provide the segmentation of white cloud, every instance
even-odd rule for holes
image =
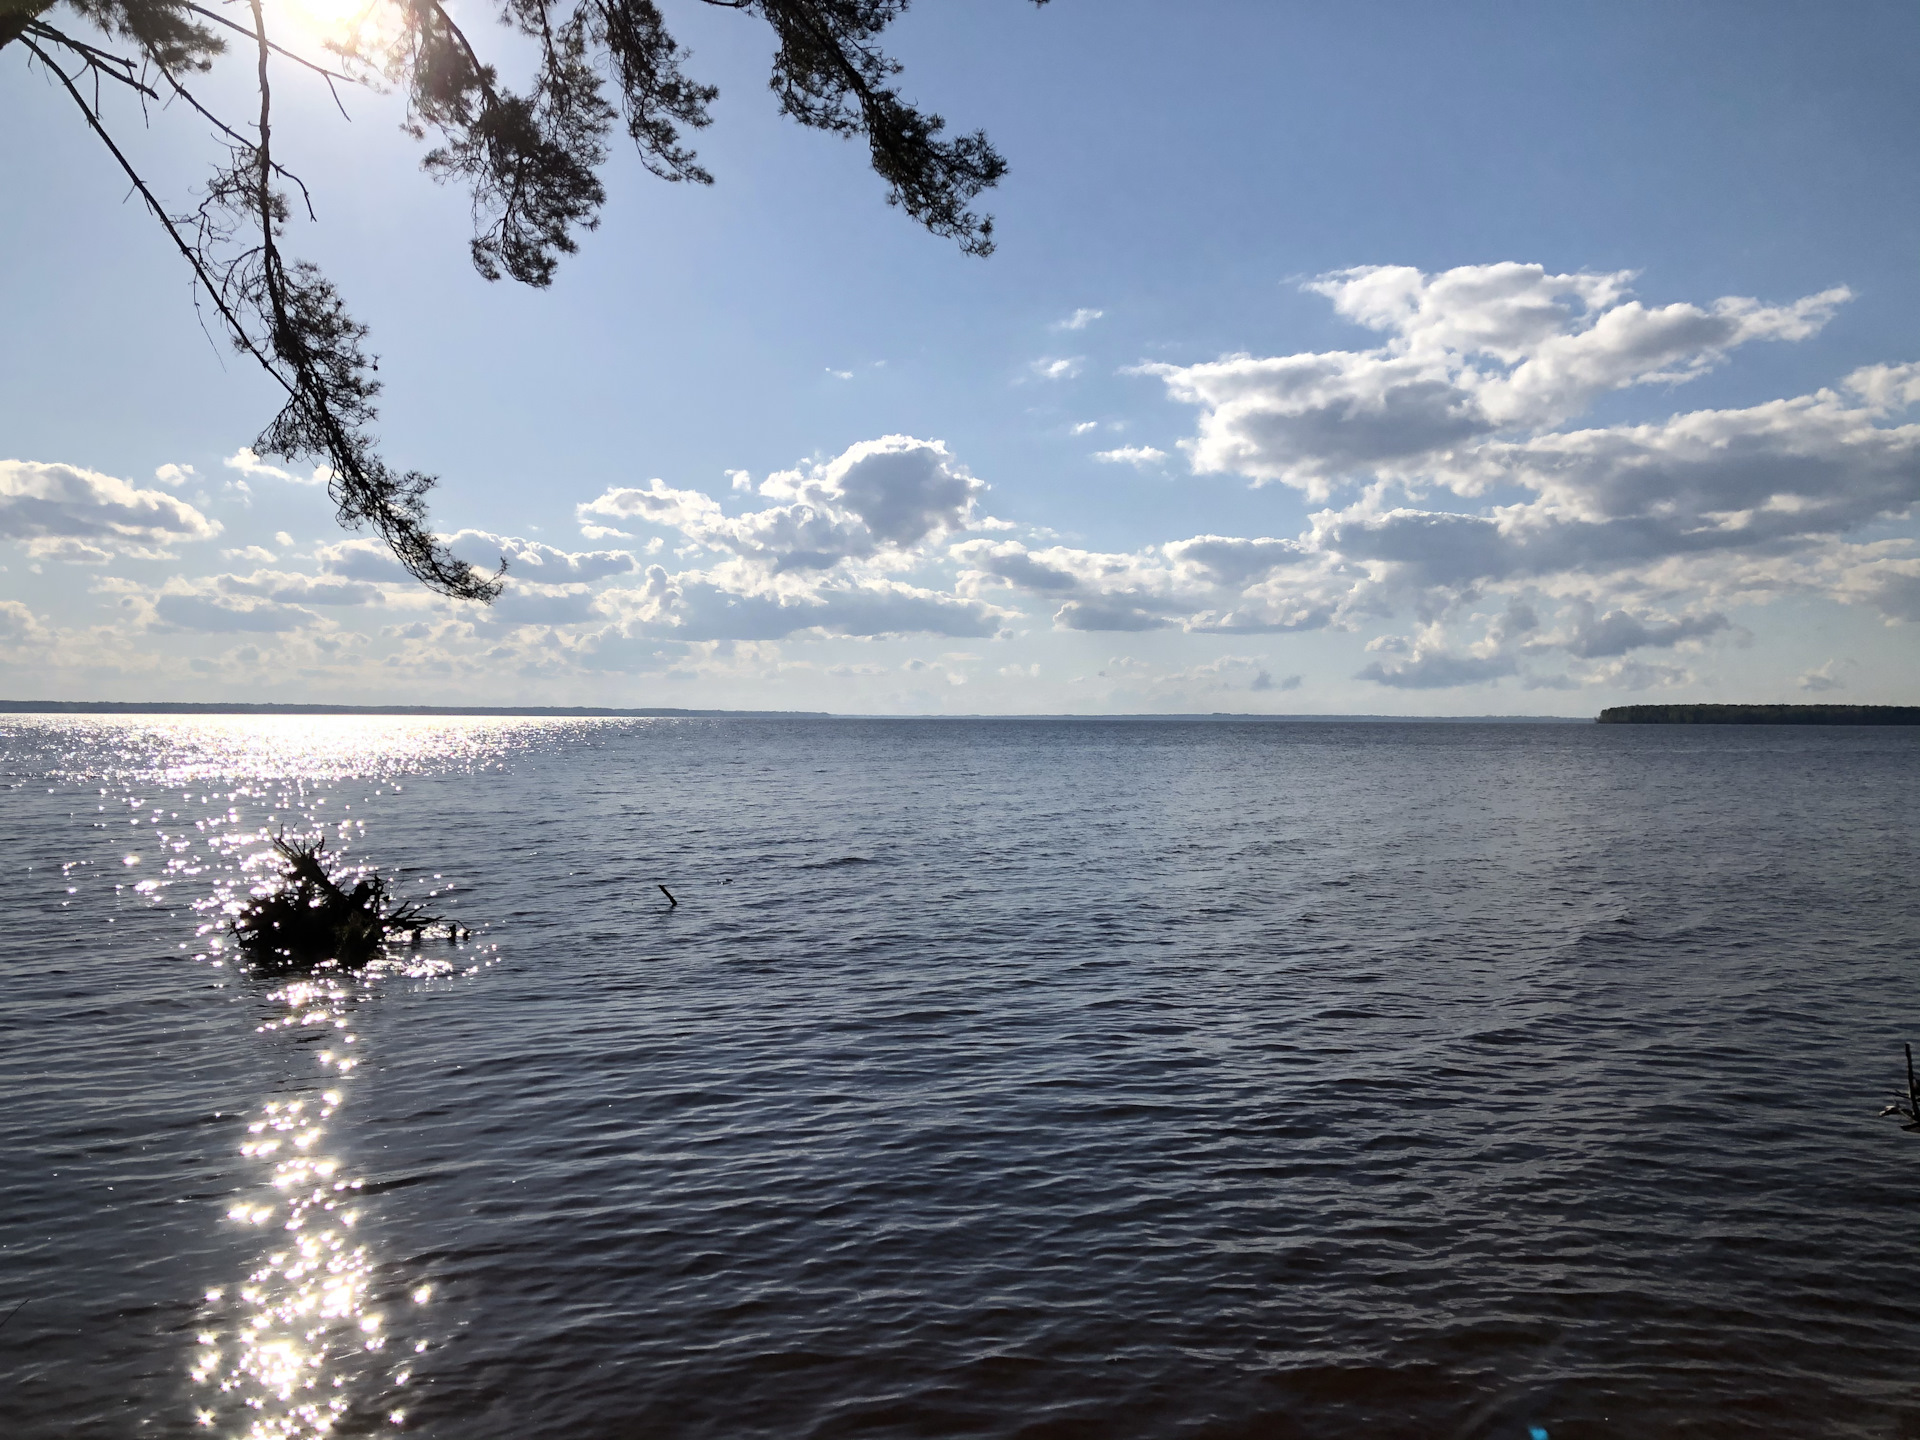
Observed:
[[[1093,421],[1086,421],[1072,424],[1069,433],[1075,436],[1083,435],[1097,429],[1099,422]]]
[[[1129,464],[1139,467],[1158,465],[1166,460],[1167,453],[1151,446],[1128,446],[1095,453],[1092,458],[1103,463]]]
[[[1574,632],[1563,644],[1569,654],[1584,659],[1617,657],[1639,648],[1668,648],[1687,640],[1704,638],[1729,628],[1726,616],[1716,613],[1676,618],[1649,617],[1618,608],[1597,616],[1591,604],[1581,604]]]
[[[1330,298],[1339,314],[1388,336],[1380,348],[1259,358],[1244,354],[1194,366],[1142,365],[1135,371],[1160,377],[1174,398],[1201,409],[1198,435],[1184,444],[1196,471],[1240,473],[1259,483],[1282,481],[1323,499],[1336,485],[1378,474],[1405,476],[1499,432],[1534,431],[1558,424],[1608,391],[1639,384],[1684,382],[1715,366],[1732,348],[1757,340],[1796,340],[1815,332],[1851,293],[1838,287],[1781,307],[1733,296],[1703,306],[1675,304],[1652,308],[1626,298],[1631,274],[1548,274],[1541,266],[1506,263],[1461,268],[1430,276],[1408,267],[1363,267],[1326,276],[1305,288]]]
[[[1485,683],[1516,674],[1517,661],[1509,655],[1498,653],[1488,655],[1456,654],[1445,649],[1422,646],[1415,649],[1408,659],[1391,663],[1371,662],[1361,670],[1356,678],[1371,680],[1389,687],[1403,689],[1438,689]]]
[[[161,464],[155,471],[155,479],[160,483],[177,488],[188,480],[197,477],[193,465]]]
[[[831,461],[768,476],[758,488],[763,497],[788,502],[729,517],[715,499],[699,491],[672,489],[656,478],[645,488],[615,488],[576,509],[583,526],[602,519],[645,523],[678,530],[694,545],[733,554],[771,573],[825,571],[847,561],[908,558],[919,548],[973,523],[976,499],[986,489],[938,442],[897,435],[858,443]]]
[[[209,632],[261,632],[272,633],[296,630],[318,623],[320,617],[302,607],[275,602],[205,594],[164,592],[153,599],[153,614],[162,625],[174,629]]]
[[[302,477],[264,462],[251,447],[241,447],[235,454],[224,459],[223,464],[251,479],[270,478],[301,485],[325,485],[331,476],[331,471],[326,467],[317,467],[310,476]]]
[[[1271,633],[1322,628],[1331,621],[1339,585],[1326,585],[1323,557],[1310,554],[1297,542],[1268,539],[1241,539],[1209,535],[1126,553],[1103,553],[1062,546],[1034,550],[1017,541],[966,541],[952,547],[952,556],[963,565],[957,584],[962,593],[981,594],[1002,586],[1059,604],[1053,622],[1061,629],[1137,631],[1177,625],[1192,632]],[[1282,582],[1279,577],[1296,565],[1305,571],[1299,581]]]
[[[998,632],[1009,613],[972,596],[957,596],[887,578],[885,574],[933,563],[946,537],[971,528],[1004,528],[977,510],[986,488],[940,442],[895,435],[856,444],[831,460],[770,474],[756,487],[765,507],[729,516],[718,500],[700,491],[676,489],[655,478],[645,487],[614,488],[577,508],[576,517],[587,531],[605,521],[650,525],[678,532],[685,542],[676,554],[718,556],[718,563],[673,574],[660,565],[649,567],[645,585],[603,590],[600,602],[634,634],[688,641],[769,641],[806,631],[861,637],[913,633],[984,637]],[[730,488],[744,491],[744,472],[729,472]]]
[[[1051,328],[1058,331],[1082,331],[1106,314],[1102,309],[1081,307],[1077,309],[1065,318],[1054,323]]]
[[[1848,292],[1833,289],[1781,307],[1740,298],[1649,308],[1628,297],[1629,275],[1553,275],[1536,266],[1467,267],[1437,276],[1384,268],[1340,272],[1311,286],[1351,319],[1388,333],[1379,349],[1146,368],[1202,410],[1197,436],[1184,444],[1198,469],[1234,468],[1257,482],[1279,478],[1323,497],[1342,486],[1364,487],[1352,504],[1321,510],[1298,538],[1255,541],[1214,535],[1165,544],[1104,567],[1024,548],[969,552],[975,590],[993,582],[1066,601],[1057,624],[1133,628],[1167,624],[1220,632],[1358,625],[1410,609],[1425,622],[1467,615],[1482,596],[1506,595],[1513,603],[1472,649],[1433,630],[1396,661],[1374,660],[1363,677],[1408,689],[1483,682],[1518,674],[1529,684],[1671,685],[1690,672],[1627,655],[1738,638],[1726,608],[1798,593],[1877,608],[1890,622],[1920,620],[1920,555],[1909,535],[1855,540],[1861,531],[1909,522],[1920,502],[1920,428],[1897,413],[1920,400],[1920,363],[1864,366],[1834,388],[1740,408],[1684,412],[1646,423],[1565,429],[1566,418],[1603,393],[1629,385],[1685,382],[1748,341],[1811,336]],[[1567,675],[1522,672],[1522,656],[1565,658]],[[1556,623],[1519,622],[1533,592]]]
[[[1085,357],[1076,357],[1043,358],[1032,361],[1029,367],[1032,374],[1039,379],[1051,381],[1076,378],[1081,372]]]
[[[0,460],[0,538],[38,543],[48,556],[94,562],[107,550],[139,556],[161,556],[174,543],[211,539],[223,528],[186,502],[160,491],[137,488],[127,481],[69,465]]]
[[[1265,579],[1283,567],[1296,565],[1314,558],[1299,541],[1265,537],[1248,539],[1215,535],[1204,535],[1162,545],[1162,550],[1175,565],[1186,568],[1206,583],[1238,590]]]
[[[1838,662],[1830,660],[1801,674],[1796,681],[1798,688],[1804,691],[1819,693],[1828,692],[1845,688],[1845,683],[1836,672]]]
[[[69,537],[43,537],[35,538],[27,542],[28,554],[36,560],[49,559],[76,564],[106,564],[114,558],[113,553],[90,543]]]
[[[225,549],[220,552],[225,559],[251,561],[258,563],[274,563],[277,558],[274,553],[258,545],[251,545],[236,549]]]
[[[487,610],[476,615],[477,620],[510,625],[577,625],[604,618],[592,591],[585,584],[542,584],[510,579],[505,589]]]
[[[777,640],[814,629],[824,634],[865,637],[927,633],[957,637],[987,637],[998,633],[1009,613],[982,602],[883,578],[828,576],[798,590],[748,589],[737,575],[690,572],[675,576],[656,566],[649,568],[644,586],[605,590],[600,598],[612,613],[625,617],[627,634],[692,641],[729,640]]]
[[[386,545],[379,541],[363,538],[316,546],[315,557],[327,573],[340,577],[377,582],[408,583],[411,579]]]
[[[510,581],[553,583],[565,581],[587,582],[637,571],[638,563],[632,552],[621,550],[570,552],[536,541],[466,528],[445,538],[451,548],[485,570],[504,558],[510,563]]]
[[[47,638],[46,628],[39,619],[25,604],[15,601],[0,601],[0,645],[17,646],[40,642]]]
[[[384,593],[375,585],[334,575],[315,576],[297,572],[257,570],[247,575],[223,574],[196,581],[171,581],[169,588],[179,590],[191,587],[195,592],[231,597],[252,597],[290,603],[355,606],[382,604]]]

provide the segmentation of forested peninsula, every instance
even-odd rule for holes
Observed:
[[[1809,725],[1920,725],[1920,706],[1849,705],[1837,704],[1654,704],[1614,707],[1603,710],[1597,718],[1599,723],[1636,724],[1786,724]]]

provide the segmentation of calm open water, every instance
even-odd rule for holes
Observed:
[[[1920,731],[1865,729],[1295,723],[621,721],[12,717],[0,722],[0,1310],[0,1430],[8,1438],[406,1433],[444,1437],[1491,1437],[1920,1436],[1920,1139],[1875,1116],[1920,1025]],[[278,829],[324,827],[348,858],[381,865],[479,931],[378,979],[309,987],[249,979],[204,934]]]

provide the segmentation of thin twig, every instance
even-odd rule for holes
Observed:
[[[221,120],[203,105],[184,87],[167,67],[155,61],[155,66],[174,92],[204,118],[219,130],[237,147],[250,150],[255,148],[252,142]],[[310,193],[302,178],[277,162],[271,162],[274,173],[301,189],[304,204],[310,220],[317,220]]]
[[[134,77],[134,62],[124,57],[116,56],[73,38],[38,21],[28,22],[23,32],[70,49],[78,54],[87,68],[110,77],[152,99],[159,100],[159,95]]]
[[[173,220],[165,211],[67,75],[32,40],[22,35],[21,43],[58,77],[95,132],[100,137],[191,267],[229,327],[236,343],[250,353],[267,372],[291,395],[297,396],[297,391],[261,351],[233,314],[197,252],[183,239]]]

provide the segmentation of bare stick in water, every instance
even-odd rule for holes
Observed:
[[[677,900],[664,884],[658,884],[657,886],[669,901],[671,907],[677,908]]]
[[[1903,1043],[1907,1069],[1907,1081],[1906,1104],[1902,1106],[1897,1099],[1880,1112],[1882,1116],[1892,1115],[1900,1117],[1906,1121],[1902,1128],[1908,1131],[1920,1131],[1920,1079],[1916,1078],[1911,1045]]]
[[[10,1310],[4,1319],[0,1319],[0,1329],[10,1322],[29,1301],[31,1297],[27,1297]]]

